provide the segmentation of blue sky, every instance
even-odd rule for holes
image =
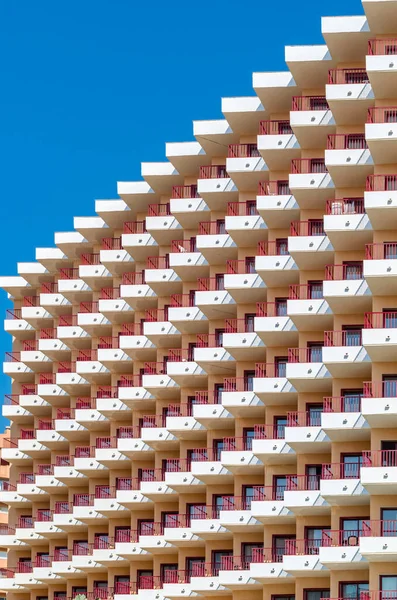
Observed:
[[[141,2],[137,0],[69,0],[65,2],[20,0],[0,3],[0,63],[2,76],[0,144],[1,184],[0,211],[2,230],[1,275],[16,275],[16,263],[34,260],[36,247],[53,245],[54,232],[72,230],[74,216],[93,215],[95,199],[116,197],[116,181],[140,179],[140,161],[164,161],[165,142],[192,140],[192,120],[221,118],[220,97],[252,95],[252,71],[284,70],[284,45],[321,43],[320,16],[362,14],[361,2],[357,0],[332,0],[325,6],[317,0],[247,3],[236,0],[205,0],[190,2],[180,0]],[[0,355],[11,348],[11,338],[0,330]],[[0,398],[9,391],[9,378],[0,374]],[[0,316],[10,306],[5,293],[0,291]],[[0,430],[7,422],[0,419]]]

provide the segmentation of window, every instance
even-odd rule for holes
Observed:
[[[287,298],[276,298],[275,301],[275,315],[278,316],[287,316]]]
[[[342,340],[342,345],[349,346],[357,346],[361,345],[362,333],[362,325],[345,325],[341,327],[343,331]]]
[[[310,172],[314,174],[315,173],[322,173],[326,172],[325,162],[324,159],[310,159]]]
[[[289,254],[288,249],[288,239],[286,238],[278,238],[280,239],[276,239],[276,254],[279,255],[287,255]]]
[[[309,97],[309,102],[310,110],[328,110],[328,103],[325,97]]]
[[[220,404],[222,399],[222,393],[224,390],[224,385],[222,384],[215,384],[214,387],[214,402],[218,404]]]
[[[225,224],[225,220],[218,219],[216,222],[216,234],[225,234],[226,232]]]
[[[255,432],[254,428],[244,428],[243,431],[243,446],[244,450],[252,450],[252,441],[254,438]]]
[[[395,175],[386,175],[384,176],[385,180],[385,190],[388,191],[396,191],[397,189],[397,176]]]
[[[233,557],[233,550],[213,550],[211,556],[212,574],[216,576],[219,574],[219,569],[220,571],[225,562],[224,557]]]
[[[168,527],[169,527],[173,528],[178,527],[179,521],[179,514],[176,510],[172,512],[162,512],[161,515],[161,520],[162,526],[163,528]]]
[[[94,581],[93,584],[93,594],[95,599],[100,598],[107,598],[108,594],[108,582],[106,581]]]
[[[307,345],[308,350],[307,355],[307,361],[310,362],[322,362],[322,347],[323,347],[321,342],[308,342]]]
[[[272,554],[273,554],[272,558],[274,562],[282,562],[285,551],[286,543],[288,540],[295,539],[295,536],[285,536],[273,535],[272,542]]]
[[[251,508],[251,503],[254,497],[255,490],[254,486],[247,485],[243,485],[242,490],[243,509],[248,510],[252,509]]]
[[[187,516],[188,518],[188,522],[195,519],[205,519],[207,516],[206,506],[205,503],[199,503],[197,504],[187,504],[186,509]]]
[[[397,328],[397,309],[395,308],[390,308],[388,309],[383,309],[382,312],[383,322],[382,324],[384,328]]]
[[[315,219],[309,219],[308,224],[308,235],[311,236],[321,236],[325,235],[323,225],[323,220]]]
[[[387,537],[397,537],[397,508],[382,508],[381,511],[382,528],[381,535]]]
[[[219,274],[215,275],[215,286],[216,290],[224,290],[224,274]]]
[[[397,441],[391,440],[381,441],[382,458],[381,461],[383,466],[397,466]]]
[[[246,273],[256,273],[255,266],[255,257],[246,257],[245,260]]]
[[[224,329],[216,329],[215,332],[215,346],[218,347],[222,347],[223,345],[223,339]]]
[[[288,361],[288,357],[275,357],[274,361],[275,367],[275,371],[274,376],[277,377],[286,377],[286,366]]]
[[[222,439],[215,439],[217,440],[213,440],[213,446],[214,460],[215,460],[219,461],[221,457],[221,453],[224,448],[224,440]]]
[[[190,581],[190,578],[198,573],[202,573],[203,566],[205,563],[205,559],[201,557],[190,557],[186,558],[186,575],[188,580]]]
[[[310,404],[306,404],[307,420],[307,426],[312,426],[316,427],[321,426],[321,415],[323,411],[323,403],[312,403]]]
[[[244,317],[245,325],[245,331],[248,332],[254,332],[254,327],[255,317],[256,315],[251,313],[247,313]]]
[[[177,583],[178,581],[177,573],[178,573],[178,563],[170,563],[168,564],[160,564],[160,579],[161,583]]]
[[[395,600],[397,597],[397,575],[389,575],[387,576],[380,576],[380,580],[381,596],[382,600]]]
[[[130,592],[130,578],[127,576],[115,575],[114,580],[114,590],[116,594],[129,594]]]
[[[342,396],[341,404],[341,408],[343,412],[360,412],[361,408],[361,400],[363,393],[363,389],[351,390],[341,390],[341,398]]]
[[[323,297],[323,282],[321,281],[308,281],[308,299],[322,299]]]
[[[330,527],[307,527],[305,530],[305,554],[311,555],[315,555],[319,553],[319,549],[323,542],[324,536],[324,532],[330,530]]]
[[[340,597],[345,599],[352,600],[361,600],[362,594],[369,590],[369,586],[368,582],[340,582]]]
[[[255,371],[247,370],[245,371],[244,372],[244,390],[247,391],[253,391],[253,386],[255,375]]]
[[[360,478],[360,469],[363,462],[363,458],[362,454],[342,454],[341,457],[342,466],[341,471],[341,477],[346,478]]]
[[[363,278],[363,263],[360,261],[344,261],[343,264],[344,269],[344,273],[343,277],[347,280],[355,280]]]
[[[289,195],[291,194],[289,186],[289,181],[287,180],[285,181],[278,181],[277,184],[277,195]]]
[[[213,511],[213,518],[217,519],[219,518],[219,514],[223,507],[226,506],[230,506],[230,505],[234,500],[234,496],[232,495],[213,495],[212,503]]]
[[[321,598],[330,598],[330,589],[315,589],[311,590],[303,590],[304,594],[304,600],[321,600]]]
[[[256,206],[256,201],[254,200],[249,200],[247,201],[246,202],[246,214],[249,215],[257,215],[258,213]],[[258,152],[258,156],[260,155]]]
[[[346,545],[357,546],[359,542],[360,535],[370,527],[370,523],[368,518],[343,518],[341,521],[341,527],[342,531],[341,538],[342,545]]]
[[[148,535],[153,535],[154,533],[154,521],[153,519],[143,520],[139,519],[138,522],[138,534],[143,536]]]
[[[305,486],[307,490],[318,490],[320,487],[320,482],[322,470],[322,465],[306,465],[305,469],[306,481],[306,486]]]
[[[394,375],[384,375],[382,376],[383,388],[383,396],[386,397],[390,397],[394,398],[397,397],[397,375],[392,374]]]
[[[249,568],[249,563],[253,562],[254,553],[256,549],[263,549],[263,543],[241,543],[241,555],[243,563],[243,568]]]
[[[274,500],[283,500],[284,498],[284,491],[286,490],[287,484],[287,476],[283,475],[277,475],[273,477],[273,494]]]
[[[276,416],[273,420],[274,425],[273,430],[273,435],[274,439],[284,439],[285,437],[285,428],[287,424],[287,417],[285,416],[278,417]]]

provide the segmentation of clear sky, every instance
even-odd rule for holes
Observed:
[[[165,142],[192,141],[192,120],[222,118],[220,97],[252,95],[252,72],[284,70],[284,45],[322,43],[320,17],[325,16],[363,14],[361,2],[357,0],[330,0],[326,3],[313,0],[273,2],[243,2],[239,0],[150,0],[36,0],[2,0],[0,4],[0,58],[2,89],[0,96],[0,169],[1,173],[0,216],[2,242],[0,269],[2,275],[16,275],[16,263],[35,260],[35,247],[53,246],[55,231],[70,231],[73,227],[73,217],[94,214],[94,199],[116,198],[116,180],[140,180],[140,161],[165,161]],[[11,338],[0,329],[0,355],[11,348]],[[0,373],[0,397],[9,392],[9,378]],[[0,291],[0,316],[10,306],[5,293]],[[0,431],[7,422],[0,417]]]

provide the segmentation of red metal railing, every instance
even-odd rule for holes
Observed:
[[[92,506],[94,503],[94,494],[86,493],[77,493],[73,494],[73,505],[76,506]]]
[[[300,111],[329,110],[329,106],[325,96],[294,96],[292,99],[292,104],[291,111]]]
[[[364,537],[397,537],[397,520],[371,520],[369,521],[364,521],[362,529],[360,535]]]
[[[225,319],[225,333],[245,333],[254,332],[254,321],[250,319],[240,318],[242,319]]]
[[[253,143],[247,143],[245,144],[230,144],[228,147],[228,158],[235,158],[244,157],[242,158],[251,157],[260,157],[260,152],[258,151],[257,144]]]
[[[366,244],[365,249],[365,259],[368,260],[397,259],[397,242],[379,242],[381,243]]]
[[[39,419],[37,429],[44,430],[51,430],[55,428],[53,419],[49,418],[47,419]]]
[[[244,202],[229,202],[227,205],[227,216],[246,216],[259,215],[256,206],[256,200],[249,200]]]
[[[236,437],[232,436],[223,438],[223,451],[252,451],[252,437]]]
[[[43,522],[47,522],[52,520],[53,516],[53,511],[49,509],[37,509],[36,518],[37,521]]]
[[[41,284],[40,291],[41,294],[52,293],[57,293],[58,291],[58,286],[57,282],[46,282]]]
[[[377,174],[367,176],[366,183],[366,191],[397,191],[397,174]]]
[[[167,254],[166,256],[150,257],[147,258],[147,262],[146,265],[148,269],[166,269],[170,268],[169,263],[169,257]]]
[[[40,305],[40,297],[38,296],[25,296],[24,298],[23,296],[23,301],[22,303],[23,307],[36,307]]]
[[[292,491],[315,490],[320,490],[320,475],[304,475],[286,475],[286,491]]]
[[[290,235],[294,237],[297,236],[325,236],[324,228],[323,219],[312,219],[307,221],[295,221],[291,222],[290,229]]]
[[[170,208],[170,204],[168,201],[167,203],[161,204],[152,204],[148,205],[148,216],[170,216],[171,214]]]
[[[357,528],[359,529],[347,530],[324,530],[322,536],[321,545],[325,547],[336,546],[359,546],[359,538],[363,533],[363,528]],[[364,521],[363,524],[364,527]]]
[[[368,40],[368,55],[386,55],[390,56],[397,55],[397,38],[392,38],[390,39],[374,39]]]
[[[221,404],[221,393],[217,390],[209,391],[195,391],[195,404]]]
[[[59,327],[68,326],[75,326],[78,324],[77,319],[77,315],[61,315],[59,318],[58,325]]]
[[[21,386],[21,394],[24,395],[33,395],[37,394],[37,386],[34,384],[25,384]]]
[[[293,159],[291,162],[291,174],[310,174],[327,173],[328,171],[325,164],[325,160],[322,158],[304,158],[300,159]]]
[[[98,301],[92,301],[88,302],[84,301],[86,302],[81,302],[79,305],[79,312],[82,313],[95,313],[99,312],[99,305]]]
[[[322,411],[320,409],[313,411],[292,411],[287,413],[287,427],[304,427],[321,426],[321,415]]]
[[[199,196],[197,189],[197,184],[192,185],[178,186],[173,186],[171,196],[172,199],[198,198]]]
[[[100,291],[99,298],[102,299],[116,299],[120,298],[120,287],[115,287],[111,288],[102,288]]]
[[[245,261],[244,259],[239,260],[237,259],[226,260],[226,274],[256,274],[254,263]]]
[[[33,473],[21,473],[18,478],[18,483],[25,484],[34,484],[35,482],[35,474]]]
[[[226,234],[225,223],[224,219],[219,221],[215,221],[203,222],[199,223],[198,232],[199,235],[219,235]]]
[[[20,362],[21,360],[21,352],[19,351],[17,352],[5,352],[5,362],[9,363],[10,362]]]
[[[288,351],[288,362],[293,363],[321,362],[322,362],[322,348],[317,346],[312,348],[290,348]]]
[[[21,309],[17,309],[13,308],[15,309],[7,309],[6,312],[6,320],[17,320],[21,319]]]
[[[289,255],[287,243],[281,243],[277,240],[273,241],[259,241],[257,248],[257,254],[260,256],[278,256]]]
[[[367,114],[367,123],[397,123],[397,107],[369,107]]]
[[[39,338],[42,339],[56,339],[57,337],[57,329],[55,328],[46,328],[39,330]]]
[[[285,542],[284,555],[318,555],[322,540],[320,539],[288,539]]]
[[[216,334],[197,334],[196,343],[196,348],[213,348],[222,347],[222,341],[220,337]]]
[[[328,75],[328,84],[356,84],[369,83],[369,79],[366,70],[363,68],[340,68],[329,70]]]
[[[289,186],[289,180],[279,180],[277,181],[263,181],[259,182],[258,187],[258,195],[263,195],[267,196],[274,195],[292,195]]]
[[[229,176],[226,169],[226,166],[222,165],[210,165],[206,166],[200,166],[199,179],[211,179],[224,178],[228,178]]]
[[[138,272],[124,273],[122,277],[122,284],[125,285],[142,285],[145,283],[144,276],[144,272],[142,271]]]
[[[98,354],[96,349],[81,349],[83,350],[79,350],[76,359],[76,361],[81,362],[94,361],[98,360]]]
[[[5,394],[3,403],[8,406],[13,405],[19,405],[20,400],[19,395],[20,394],[12,394],[10,395],[6,395]]]
[[[327,149],[332,149],[336,150],[347,149],[351,150],[356,149],[366,149],[368,148],[366,140],[364,133],[354,133],[350,134],[332,134],[328,135],[327,142]]]
[[[59,279],[64,280],[80,279],[79,278],[79,268],[61,268],[59,271]]]
[[[223,280],[219,280],[219,279],[215,277],[210,277],[212,278],[198,278],[197,282],[198,284],[198,291],[220,291],[224,290],[224,287]]]
[[[278,363],[256,363],[255,368],[255,378],[263,378],[270,377],[268,378],[286,377],[286,362],[280,362]]]
[[[278,425],[278,424],[273,425],[269,424],[258,424],[254,426],[254,439],[285,439],[285,425],[283,424]]]
[[[96,407],[96,399],[94,396],[93,398],[89,397],[78,397],[76,400],[75,410],[88,409],[95,409]],[[74,413],[74,409],[67,409],[71,411],[72,416]],[[63,411],[66,412],[67,415],[67,411]]]
[[[119,337],[105,336],[98,338],[98,349],[118,349],[119,347]]]
[[[338,396],[332,397],[323,397],[324,408],[324,412],[335,412],[339,413],[356,412],[361,412],[361,402],[362,394],[357,392],[357,395]]]
[[[58,467],[69,466],[73,465],[74,459],[75,458],[68,455],[57,455],[55,458],[55,465],[53,466]]]
[[[195,299],[194,294],[173,294],[170,298],[170,303],[171,307],[191,307],[195,306]]]
[[[268,317],[287,316],[287,309],[286,302],[258,302],[256,305],[256,317]]]
[[[369,312],[364,314],[364,329],[374,329],[381,328],[379,329],[397,328],[397,311],[386,311],[382,312]]]
[[[323,295],[322,282],[315,284],[290,284],[289,289],[289,299],[298,300],[319,299],[323,299]]]
[[[121,376],[119,381],[118,382],[118,387],[140,387],[142,386],[142,378],[140,374],[135,374],[137,375],[125,375]],[[112,397],[117,397],[118,388],[117,387],[115,388],[114,388],[116,395],[117,396],[111,396]],[[105,397],[109,397],[109,396],[105,396]],[[99,397],[98,394],[97,397]]]
[[[389,450],[367,451],[366,449],[363,453],[363,460],[362,467],[382,467],[386,466],[388,467],[392,466],[393,467],[397,466],[397,450]]]
[[[187,240],[173,240],[171,243],[171,252],[176,253],[197,252],[196,242],[196,238],[194,237]]]
[[[322,470],[321,479],[360,479],[360,471],[361,465],[358,463],[349,463],[327,463],[322,465]]]
[[[38,340],[23,340],[22,344],[23,348],[22,347],[23,351],[34,351],[38,350]]]
[[[150,322],[161,322],[168,321],[168,308],[164,308],[160,309],[158,308],[154,308],[152,309],[147,309],[145,312],[145,321]]]
[[[121,237],[116,238],[110,237],[106,238],[102,238],[101,243],[101,249],[104,250],[121,250],[122,248]]]
[[[20,528],[33,528],[35,519],[31,516],[20,516],[17,521],[17,527]]]
[[[253,494],[252,501],[272,501],[283,500],[284,496],[285,486],[267,486],[257,485],[253,487]]]
[[[363,265],[361,264],[350,265],[346,264],[347,265],[340,264],[342,265],[326,265],[325,270],[325,280],[329,281],[346,280],[358,280],[363,278]]]
[[[139,488],[139,478],[135,477],[136,478],[117,478],[116,483],[116,490],[119,491],[123,491],[138,490]]]
[[[259,126],[259,135],[289,135],[294,134],[290,124],[289,120],[261,120]]]
[[[36,474],[45,476],[48,475],[53,475],[54,471],[54,465],[50,464],[41,464],[37,465],[37,470]]]
[[[340,199],[335,199],[327,200],[326,205],[326,215],[341,215],[345,216],[353,214],[365,214],[364,199],[362,198],[342,198]]]
[[[123,226],[123,233],[126,234],[136,234],[145,233],[147,232],[146,227],[146,222],[144,221],[133,221],[131,222],[125,222]]]
[[[361,330],[345,330],[341,331],[324,331],[324,346],[328,347],[349,346],[358,346],[362,345],[362,335]]]
[[[98,253],[88,253],[86,254],[82,254],[81,257],[81,264],[84,265],[99,265],[100,263],[100,254]]]

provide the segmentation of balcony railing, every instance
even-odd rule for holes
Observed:
[[[329,347],[352,346],[362,346],[362,334],[361,330],[345,330],[341,331],[324,331],[324,346]]]
[[[363,460],[362,467],[397,467],[397,450],[385,450],[369,451],[365,450],[363,453]]]
[[[242,318],[240,319],[225,319],[225,333],[249,333],[254,332],[254,319],[249,319]]]
[[[325,96],[294,96],[292,99],[292,104],[291,111],[312,111],[319,110],[324,111],[329,109],[329,106]]]
[[[288,351],[288,362],[293,363],[308,363],[312,362],[314,363],[318,362],[318,363],[322,362],[322,347],[316,347],[318,346],[310,348],[290,348]]]
[[[144,272],[142,271],[140,272],[124,273],[122,277],[122,284],[125,285],[141,285],[145,283],[144,276]]]
[[[300,284],[291,284],[289,287],[289,299],[298,300],[304,300],[323,299],[323,286],[322,281],[318,283]]]
[[[304,158],[300,159],[293,159],[291,162],[291,174],[310,174],[327,173],[328,171],[325,164],[325,160],[322,158]]]
[[[335,199],[327,200],[326,205],[326,215],[340,215],[345,216],[355,214],[365,214],[364,199],[362,198],[343,198],[341,199]]]
[[[119,337],[105,336],[103,337],[99,337],[98,342],[98,349],[118,349],[119,347]]]
[[[305,411],[292,411],[287,413],[287,427],[317,427],[321,426],[321,418],[322,410],[318,409],[319,410]]]
[[[91,301],[89,302],[81,302],[79,305],[79,312],[82,313],[95,313],[99,312],[99,305],[98,301]]]
[[[215,221],[203,222],[199,223],[198,232],[199,235],[220,235],[228,233],[225,228],[225,220],[218,220],[220,221]]]
[[[258,150],[257,145],[253,143],[249,143],[245,144],[230,144],[228,148],[228,158],[237,158],[244,157],[242,158],[251,157],[259,157],[260,153]]]
[[[107,300],[118,299],[120,298],[120,287],[111,287],[107,288],[103,288],[100,290],[99,299]]]
[[[240,260],[236,259],[226,260],[226,274],[256,274],[255,266],[253,262],[242,259]]]
[[[287,305],[286,301],[282,302],[258,302],[256,305],[256,317],[268,317],[287,316]]]
[[[287,241],[283,242],[277,240],[273,241],[259,241],[257,248],[257,254],[260,256],[285,256],[289,255],[288,246]]]
[[[330,479],[359,479],[361,466],[359,463],[347,463],[327,463],[322,465],[322,471],[321,478],[329,480]]]
[[[194,237],[187,240],[173,240],[171,243],[171,252],[176,253],[197,252],[196,242],[196,238]]]
[[[376,191],[397,191],[397,175],[393,174],[377,174],[375,175],[369,175],[366,180],[366,190],[371,192]]]
[[[272,196],[273,195],[292,195],[289,186],[289,180],[280,180],[278,181],[263,181],[259,182],[258,187],[258,195]]]
[[[363,264],[344,264],[346,265],[341,264],[342,265],[326,265],[325,270],[325,280],[329,281],[348,280],[358,280],[363,279]]]
[[[87,506],[93,506],[94,504],[94,494],[86,493],[76,493],[78,494],[73,494],[73,505],[78,507]]]
[[[203,391],[195,391],[195,399],[194,403],[202,405],[205,404],[221,404],[221,392],[217,390],[210,391],[207,390]]]
[[[362,394],[353,395],[349,395],[345,396],[325,397],[323,398],[324,408],[324,412],[348,413],[353,412],[361,412],[361,402]]]
[[[227,216],[250,216],[259,215],[256,206],[256,200],[249,200],[244,202],[231,202],[227,204]]]
[[[364,537],[397,537],[397,520],[370,520],[363,523],[362,531],[360,535]]]
[[[290,124],[289,120],[262,120],[259,125],[259,135],[289,135],[294,134]]]
[[[199,179],[209,179],[228,178],[229,176],[226,169],[226,166],[222,165],[211,165],[207,166],[200,166]]]
[[[23,301],[22,303],[23,307],[36,307],[40,305],[40,297],[38,296],[25,296],[23,297]]]
[[[170,205],[169,201],[168,203],[160,204],[152,204],[148,205],[148,216],[170,216],[171,214]]]
[[[285,439],[285,424],[265,425],[267,424],[258,424],[254,426],[254,439]]]
[[[86,254],[82,254],[81,257],[81,264],[84,265],[99,265],[100,263],[100,254],[98,253],[88,253]]]
[[[323,219],[312,219],[307,221],[295,221],[291,222],[290,229],[290,235],[294,237],[297,236],[325,236],[324,228]]]
[[[106,238],[102,238],[101,243],[101,249],[104,250],[121,250],[122,248],[121,237],[114,238],[110,237]]]
[[[168,269],[170,268],[169,263],[169,257],[170,256],[166,255],[164,256],[153,257],[149,257],[148,256],[146,265],[148,269]]]
[[[94,361],[98,360],[98,356],[97,351],[96,349],[82,349],[84,350],[79,350],[76,359],[76,361],[81,362]]]
[[[384,311],[380,312],[369,312],[364,314],[364,329],[384,329],[397,328],[397,311]]]
[[[34,526],[35,519],[31,516],[20,516],[17,521],[17,527],[20,528],[24,529],[29,528],[33,528]]]
[[[6,320],[17,320],[21,319],[21,309],[17,309],[16,308],[12,309],[7,309],[6,312]]]
[[[123,233],[126,234],[138,234],[145,233],[147,232],[146,227],[146,222],[144,221],[133,221],[131,222],[125,222],[123,226]]]
[[[367,115],[367,123],[397,123],[397,107],[369,107]]]
[[[286,362],[282,362],[270,363],[256,363],[255,368],[255,377],[258,378],[267,378],[265,377],[271,378],[286,377]]]
[[[381,243],[366,244],[365,249],[365,260],[376,260],[393,259],[397,259],[397,242],[379,242]]]
[[[58,283],[56,282],[46,282],[41,284],[40,291],[41,294],[50,294],[57,293],[58,291]]]
[[[77,319],[77,315],[61,315],[58,322],[58,326],[62,327],[65,326],[76,326],[78,323]]]
[[[366,149],[368,148],[366,140],[364,133],[353,133],[351,134],[332,134],[328,135],[327,142],[327,149],[331,150],[360,149]]]
[[[322,540],[320,539],[288,539],[285,542],[284,555],[318,555]]]
[[[168,321],[168,308],[155,308],[151,309],[147,309],[145,312],[145,321],[148,322],[161,322]]]
[[[374,39],[368,40],[368,55],[385,55],[390,56],[397,55],[397,38],[392,38],[390,39]]]
[[[198,278],[197,283],[198,281],[198,291],[220,291],[224,290],[224,283],[223,278],[220,279],[216,277],[212,277],[210,278]]]
[[[366,70],[363,68],[341,68],[337,69],[333,69],[329,70],[328,75],[328,84],[358,84],[369,83],[369,79]]]
[[[357,528],[359,529],[345,530],[327,530],[323,531],[321,543],[322,547],[352,546],[359,546],[359,538],[363,533],[363,528]]]
[[[198,198],[199,196],[197,189],[197,184],[192,185],[178,186],[173,186],[172,190],[171,199],[183,199]]]
[[[320,489],[320,475],[308,475],[286,475],[286,491],[316,491]]]
[[[144,327],[144,321],[142,320],[141,322],[137,323],[124,323],[119,334],[121,336],[130,336],[143,335]],[[111,339],[115,339],[119,340],[119,338],[113,338]]]
[[[39,330],[39,338],[42,339],[56,339],[57,337],[57,329],[55,328],[44,328]]]
[[[287,485],[279,486],[269,486],[255,485],[253,490],[253,494],[252,501],[280,501],[284,500],[284,493]]]
[[[195,293],[191,293],[193,294],[175,294],[171,295],[170,302],[171,307],[191,307],[195,306]]]

